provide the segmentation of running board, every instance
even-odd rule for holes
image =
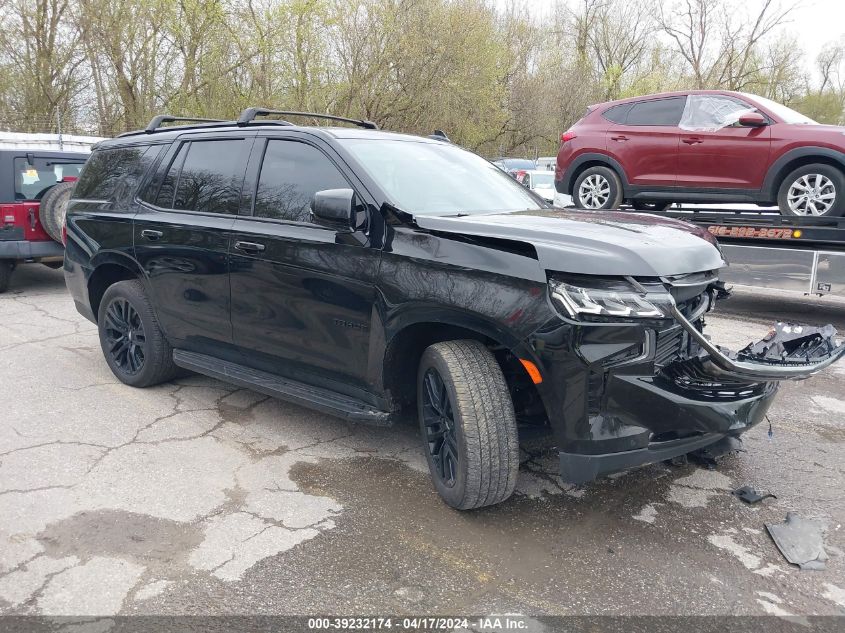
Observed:
[[[177,366],[293,403],[350,421],[380,426],[390,426],[392,422],[390,413],[378,409],[358,399],[323,388],[310,385],[206,355],[178,349],[173,351],[173,361]]]

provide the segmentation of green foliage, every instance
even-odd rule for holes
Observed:
[[[576,3],[555,0],[541,18],[527,12],[520,0],[177,0],[9,0],[0,4],[0,124],[12,130],[54,131],[60,121],[64,130],[110,135],[142,126],[155,114],[163,112],[211,117],[232,117],[249,105],[334,113],[371,119],[386,128],[425,135],[442,128],[455,141],[486,154],[548,155],[556,150],[560,133],[581,117],[588,105],[605,100],[695,86],[743,89],[785,102],[822,121],[840,122],[845,88],[839,78],[845,55],[841,46],[828,48],[819,63],[824,79],[819,89],[808,84],[796,41],[766,34],[785,17],[769,2],[766,15],[743,26],[732,12],[718,10],[724,0],[581,0]],[[684,31],[690,23],[706,30],[706,48],[696,48],[698,40]]]

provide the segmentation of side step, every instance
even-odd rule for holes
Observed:
[[[360,400],[323,388],[288,379],[272,374],[202,354],[178,349],[173,352],[174,363],[180,367],[240,386],[347,420],[380,426],[390,426],[392,422],[389,412],[379,410]]]

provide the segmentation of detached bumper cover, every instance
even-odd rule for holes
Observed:
[[[778,322],[772,332],[760,342],[748,346],[733,357],[714,344],[687,319],[673,304],[670,308],[672,315],[709,356],[709,360],[726,375],[757,381],[806,379],[845,356],[845,346],[835,340],[836,330],[830,325],[820,328]]]
[[[24,260],[29,259],[35,259],[45,257],[61,257],[64,253],[64,249],[62,245],[54,241],[0,240],[0,259]]]

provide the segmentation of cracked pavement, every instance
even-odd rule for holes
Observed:
[[[430,484],[416,431],[410,424],[387,428],[357,426],[195,374],[151,389],[138,390],[117,383],[102,358],[95,327],[76,313],[59,272],[27,264],[16,271],[10,292],[0,296],[0,384],[5,389],[0,424],[0,613],[59,615],[184,614],[524,613],[529,614],[845,614],[845,503],[842,492],[845,475],[845,365],[806,381],[786,384],[770,413],[773,437],[762,424],[746,436],[745,453],[722,460],[715,471],[692,465],[653,465],[578,488],[560,483],[554,474],[555,460],[550,453],[532,453],[524,463],[515,497],[502,505],[470,513],[456,513],[441,503]],[[720,343],[739,345],[764,334],[769,317],[779,314],[819,324],[831,321],[845,332],[845,302],[743,292],[711,318],[709,332]],[[827,570],[804,573],[786,562],[768,537],[763,523],[782,521],[789,510],[826,524]],[[778,496],[751,507],[740,503],[729,491],[746,483]]]

